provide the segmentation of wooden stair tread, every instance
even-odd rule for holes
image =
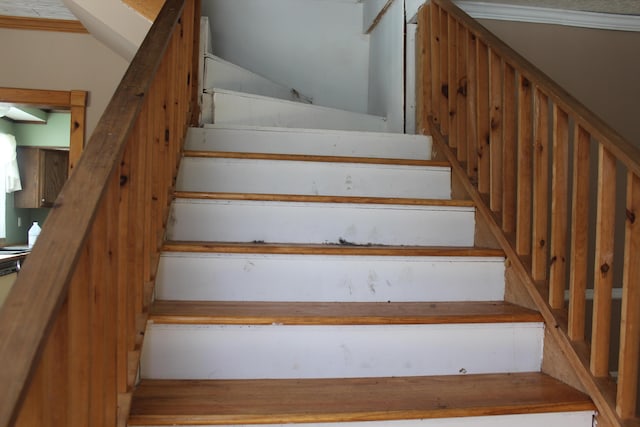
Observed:
[[[152,307],[149,319],[157,323],[184,324],[240,324],[263,325],[279,324],[292,325],[367,325],[390,324],[438,324],[524,322],[541,322],[542,318],[537,312],[504,302],[366,302],[243,302],[185,301],[169,301],[157,300]]]
[[[295,161],[312,162],[343,163],[371,164],[434,167],[442,167],[449,168],[450,164],[445,161],[405,159],[364,157],[313,155],[297,154],[250,153],[238,152],[212,151],[205,151],[189,150],[184,152],[185,157],[217,158],[240,159],[263,160]]]
[[[306,195],[290,194],[241,193],[221,192],[207,192],[175,191],[174,196],[181,199],[218,200],[270,201],[289,202],[318,203],[372,204],[399,205],[450,207],[474,207],[473,201],[465,200],[433,199],[405,198],[373,197],[351,196]]]
[[[340,244],[286,244],[255,242],[196,242],[166,241],[161,249],[165,252],[216,253],[242,253],[265,254],[334,255],[347,256],[351,255],[372,256],[410,256],[451,257],[504,257],[504,251],[497,249],[458,247],[406,246],[364,245],[354,245],[347,242]]]
[[[540,373],[496,374],[453,376],[336,379],[270,380],[143,380],[134,392],[129,425],[238,424],[364,421],[495,415],[529,413],[594,410],[594,406],[587,396],[552,378]]]

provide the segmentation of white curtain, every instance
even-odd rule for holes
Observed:
[[[16,150],[16,141],[14,136],[9,134],[0,133],[0,238],[6,238],[6,194],[17,191],[22,190],[17,161]]]

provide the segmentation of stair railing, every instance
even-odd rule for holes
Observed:
[[[157,263],[178,163],[187,126],[197,117],[197,58],[200,13],[198,0],[167,0],[162,10],[127,71],[87,145],[85,150],[49,215],[37,242],[0,312],[0,426],[126,426],[131,393],[136,380],[141,346]]]
[[[548,333],[556,340],[582,386],[598,406],[600,425],[620,426],[637,418],[639,349],[640,345],[640,157],[640,150],[622,137],[543,73],[448,0],[431,0],[419,11],[417,56],[418,60],[417,109],[418,128],[432,134],[439,150],[451,161],[454,173],[477,204],[479,213],[496,236],[517,276],[545,318]],[[621,321],[612,316],[612,291],[622,291]],[[614,342],[611,331],[620,332],[620,343]],[[617,363],[617,381],[609,374]],[[586,296],[593,294],[593,310],[586,309],[591,303]]]

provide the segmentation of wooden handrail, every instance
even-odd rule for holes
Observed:
[[[564,356],[578,387],[589,393],[598,407],[600,426],[638,425],[638,374],[640,359],[640,220],[640,151],[638,147],[625,139],[547,76],[448,0],[431,0],[421,8],[418,17],[417,123],[420,130],[433,134],[437,149],[451,162],[454,173],[477,205],[478,211],[509,258],[512,286],[524,288],[545,319],[548,334]],[[622,319],[612,319],[612,289],[618,276],[622,283]],[[614,380],[609,373],[615,363],[608,359],[611,352],[618,354],[618,378]],[[593,311],[587,312],[586,291],[594,287]],[[612,343],[611,327],[620,328],[621,344]],[[590,180],[590,171],[597,171],[597,179]],[[625,231],[615,223],[624,220]],[[626,184],[618,177],[626,173]]]
[[[199,29],[199,2],[192,0],[167,0],[116,91],[68,181],[50,212],[37,243],[29,256],[0,313],[0,426],[27,425],[76,426],[101,425],[125,425],[130,394],[136,378],[142,334],[172,187],[186,128],[198,114],[193,88],[197,80],[197,48]]]

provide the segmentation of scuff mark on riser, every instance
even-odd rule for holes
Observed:
[[[175,241],[266,242],[336,244],[425,245],[467,247],[473,246],[475,222],[475,210],[469,207],[458,207],[351,204],[230,201],[224,200],[210,201],[191,199],[177,199],[172,206],[166,239]]]

